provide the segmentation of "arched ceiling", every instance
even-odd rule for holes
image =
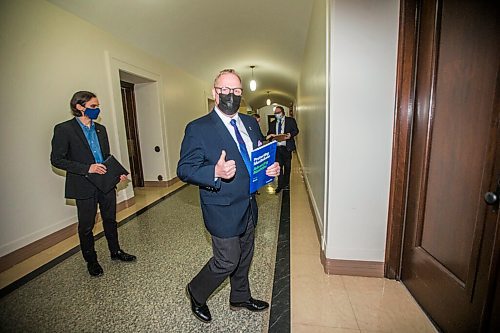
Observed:
[[[296,92],[312,8],[313,0],[105,0],[48,0],[53,4],[80,17],[123,40],[150,53],[206,82],[211,82],[219,70],[226,68],[234,68],[241,74],[245,89],[244,96],[246,103],[256,109],[265,105],[268,89],[272,101],[284,105],[288,105],[296,100]],[[257,91],[251,92],[248,85],[251,78],[250,65],[255,65],[254,76],[257,82]]]

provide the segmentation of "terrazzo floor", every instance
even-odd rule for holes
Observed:
[[[97,240],[96,249],[105,273],[101,278],[90,278],[79,252],[4,297],[0,299],[0,332],[259,332],[266,331],[270,312],[254,313],[247,311],[232,312],[229,308],[229,285],[227,280],[208,302],[213,318],[212,324],[204,324],[195,319],[191,313],[189,303],[184,291],[185,286],[211,256],[210,238],[203,225],[199,203],[197,187],[187,186],[119,228],[121,247],[139,258],[135,263],[112,262],[109,258],[105,238]],[[262,189],[257,199],[259,203],[259,222],[256,230],[255,253],[250,273],[250,280],[253,297],[270,301],[271,297],[280,207],[280,196],[273,195],[271,190]]]

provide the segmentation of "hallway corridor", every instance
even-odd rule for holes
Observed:
[[[170,189],[151,188],[138,190],[136,204],[119,213],[119,218],[127,222],[119,228],[123,247],[138,255],[136,264],[122,264],[109,261],[104,238],[99,239],[96,243],[105,274],[102,278],[94,279],[89,278],[79,252],[4,297],[0,299],[1,332],[58,332],[79,331],[136,332],[266,332],[270,313],[231,312],[227,303],[229,290],[227,281],[208,303],[214,317],[214,322],[208,326],[195,320],[190,311],[188,302],[184,294],[184,286],[210,256],[209,238],[202,224],[197,188],[190,186],[183,187],[178,183]],[[301,333],[348,332],[435,332],[434,327],[401,283],[388,279],[326,275],[320,262],[320,249],[304,182],[296,158],[294,160],[290,195],[291,217],[291,331]],[[256,239],[256,251],[250,275],[253,295],[267,300],[271,298],[281,197],[272,194],[272,187],[265,187],[258,198],[260,210]],[[70,239],[45,252],[0,274],[0,279],[5,287],[6,276],[16,280],[28,272],[18,273],[23,265],[31,264],[38,267],[55,258],[78,244],[75,239]],[[138,216],[134,214],[149,205],[149,209]],[[48,260],[48,253],[54,254]]]
[[[226,0],[212,1],[60,0],[0,0],[0,88],[2,100],[2,157],[0,243],[0,332],[80,332],[355,333],[500,332],[500,19],[500,1],[336,0]],[[185,287],[212,256],[211,236],[203,224],[205,219],[213,236],[238,236],[244,227],[241,218],[248,194],[245,168],[254,182],[263,155],[252,161],[252,152],[274,138],[281,165],[293,155],[289,188],[282,182],[276,195],[277,180],[260,189],[255,251],[249,277],[253,297],[270,303],[269,311],[260,301],[245,305],[264,312],[230,311],[230,282],[203,276],[193,284],[193,299],[207,300],[200,290],[214,291],[207,302],[213,319],[209,325],[195,318],[211,319],[203,305],[190,302]],[[126,168],[116,190],[116,219],[112,195],[103,196],[92,181],[96,172],[111,177],[113,168],[101,166],[110,154]],[[217,265],[229,274],[238,262],[246,273],[249,243],[223,239],[219,252],[231,258]],[[96,205],[91,199],[101,199],[111,251],[115,260],[127,260],[118,248],[138,257],[136,262],[111,261],[100,216],[94,226],[96,251],[104,276],[94,259],[89,233]],[[236,275],[243,287],[233,293],[233,300],[247,300],[246,280]],[[81,254],[78,226],[87,260]],[[197,186],[204,186],[202,204]],[[119,227],[117,244],[113,219]]]

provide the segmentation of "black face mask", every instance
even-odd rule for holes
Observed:
[[[241,96],[237,96],[232,93],[226,95],[222,94],[219,94],[219,102],[218,107],[224,114],[228,115],[232,115],[236,113],[240,106],[241,98]]]

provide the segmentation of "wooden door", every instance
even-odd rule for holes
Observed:
[[[213,99],[208,98],[207,100],[208,108],[208,113],[209,113],[214,109],[215,105],[215,100]]]
[[[267,126],[268,130],[270,129],[272,125],[270,124],[274,121],[276,121],[276,117],[273,113],[272,115],[268,115],[267,118]]]
[[[132,182],[134,187],[144,187],[144,183],[142,165],[137,122],[136,107],[134,89],[134,85],[124,81],[120,81],[121,87],[122,102],[124,113],[126,131],[127,141]]]
[[[403,282],[439,327],[446,332],[475,332],[486,327],[485,319],[489,310],[488,293],[497,278],[492,269],[498,261],[497,251],[499,244],[494,242],[498,229],[498,211],[485,203],[484,194],[495,189],[500,176],[500,163],[495,162],[500,153],[498,93],[499,53],[498,5],[493,1],[422,0],[418,1],[405,1],[405,5],[415,5],[416,37],[413,78],[414,82],[413,111],[413,123],[410,147],[409,177],[401,277]]]

